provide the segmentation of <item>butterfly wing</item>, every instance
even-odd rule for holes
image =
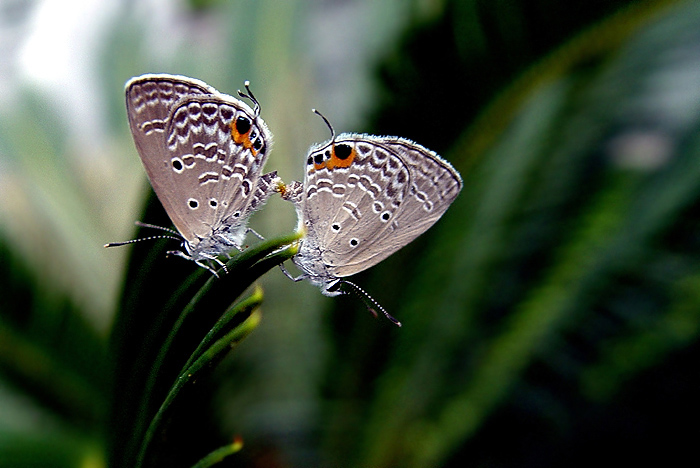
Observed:
[[[424,232],[438,220],[457,196],[462,186],[461,178],[451,165],[431,151],[411,141],[396,137],[379,137],[368,135],[344,134],[336,137],[334,147],[327,143],[312,149],[308,158],[304,187],[303,214],[305,226],[310,230],[308,248],[313,249],[321,260],[310,268],[321,276],[344,277],[365,270],[392,254]]]
[[[241,243],[246,220],[272,140],[270,133],[262,120],[254,116],[253,111],[241,101],[225,95],[189,96],[178,103],[166,128],[166,146],[168,150],[168,159],[160,162],[163,169],[161,174],[169,187],[191,187],[189,191],[177,190],[166,193],[173,208],[173,219],[186,220],[185,227],[197,238],[205,238],[217,234],[222,234],[237,243]]]
[[[146,74],[129,80],[126,85],[126,107],[131,132],[138,152],[154,190],[173,223],[186,240],[191,242],[195,239],[194,234],[177,215],[176,205],[171,193],[173,189],[169,175],[170,167],[165,162],[170,160],[171,156],[165,142],[166,127],[176,103],[188,96],[199,95],[217,95],[217,91],[203,82],[183,76]]]
[[[166,75],[146,75],[128,81],[126,88],[126,100],[130,126],[138,151],[154,190],[176,228],[190,244],[195,245],[202,239],[210,237],[217,231],[225,234],[244,222],[251,193],[255,187],[271,144],[271,136],[263,121],[242,101],[220,93],[203,82],[185,77]]]

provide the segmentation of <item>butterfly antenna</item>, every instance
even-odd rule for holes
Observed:
[[[171,239],[176,240],[182,242],[182,239],[178,237],[165,235],[161,235],[157,236],[152,236],[141,238],[131,240],[127,241],[109,243],[104,245],[105,248],[121,246],[138,242],[150,240],[165,239]]]
[[[386,317],[386,318],[399,327],[402,326],[401,322],[388,313],[378,302],[363,289],[357,285],[351,282],[346,280],[342,280],[341,283],[350,286],[355,294],[363,301],[370,312],[376,317],[377,315],[375,308],[380,310]]]
[[[155,229],[166,231],[178,236],[179,239],[182,239],[182,236],[177,231],[164,227],[138,221],[137,220],[134,224],[140,227],[150,228]]]
[[[329,129],[331,133],[331,143],[333,143],[336,135],[334,130],[328,119],[316,109],[312,109],[312,113],[313,112],[321,117]]]
[[[178,232],[171,229],[138,221],[136,221],[135,224],[140,227],[150,228],[165,231],[174,235],[168,235],[150,236],[131,240],[122,242],[117,242],[109,243],[104,245],[105,248],[125,245],[143,241],[151,240],[166,239],[171,239],[176,240],[182,243],[184,239]]]
[[[250,83],[247,79],[244,83],[244,85],[247,91],[247,94],[239,90],[237,91],[240,97],[246,98],[250,100],[254,105],[254,112],[256,119],[260,115],[260,111],[261,107],[258,101],[255,97],[250,88]]]

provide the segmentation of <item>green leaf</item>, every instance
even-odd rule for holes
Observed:
[[[225,458],[238,452],[243,448],[242,440],[236,440],[231,444],[225,445],[215,450],[199,461],[199,462],[192,466],[192,468],[207,468],[216,464],[224,460]]]
[[[226,353],[248,335],[259,324],[261,317],[260,313],[255,313],[255,309],[260,305],[262,298],[262,291],[258,289],[253,295],[228,311],[216,325],[194,353],[170,390],[165,400],[151,422],[141,443],[141,449],[135,466],[141,467],[146,459],[154,436],[158,432],[163,430],[162,425],[164,420],[178,396],[185,386],[200,378],[203,371],[208,368],[210,369],[223,358]],[[240,314],[247,316],[241,323],[230,330],[231,319]],[[215,342],[211,343],[213,336],[222,335]]]
[[[131,421],[127,432],[120,434],[113,441],[115,447],[123,444],[126,449],[115,455],[126,463],[133,459],[140,447],[144,447],[143,442],[147,428],[153,425],[152,418],[164,408],[160,402],[169,397],[171,390],[164,386],[164,382],[173,382],[181,372],[181,368],[197,345],[193,340],[200,341],[202,336],[217,323],[232,301],[253,283],[260,276],[278,264],[290,258],[296,251],[295,243],[299,238],[299,233],[265,241],[234,256],[227,264],[228,272],[217,278],[200,268],[183,283],[181,287],[173,291],[161,307],[159,316],[153,316],[154,321],[150,336],[145,336],[144,347],[136,358],[139,372],[127,374],[128,385],[141,389],[137,394],[120,394],[116,400],[114,417],[119,421]],[[147,295],[142,298],[147,309],[152,309],[151,296]],[[136,309],[126,312],[126,316],[134,316]],[[134,353],[133,345],[126,347],[127,352]],[[145,356],[154,356],[151,359],[138,360]],[[163,284],[165,289],[172,288],[167,284]],[[236,318],[234,313],[229,319]]]
[[[34,433],[8,432],[0,431],[0,466],[4,467],[21,468],[41,467],[50,468],[74,468],[78,467],[103,468],[107,466],[103,457],[104,453],[101,446],[96,445],[93,441],[77,436],[69,431],[55,432],[45,431]]]

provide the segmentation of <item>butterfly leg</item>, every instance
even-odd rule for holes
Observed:
[[[277,175],[277,171],[273,171],[265,174],[259,177],[256,187],[252,195],[251,201],[246,210],[247,213],[253,212],[259,210],[267,201],[273,193],[279,192],[279,187],[285,185]]]
[[[206,269],[210,271],[215,277],[219,278],[219,276],[217,272],[213,268],[202,261],[200,260],[194,262],[201,267]]]
[[[297,277],[292,276],[286,268],[285,268],[283,263],[280,263],[278,266],[285,275],[286,276],[291,280],[295,282],[297,282],[301,281],[306,278],[306,275],[302,274]]]
[[[218,278],[219,276],[215,270],[201,260],[196,260],[191,256],[184,252],[176,250],[166,252],[167,255],[172,255],[181,257],[191,261],[194,260],[197,265],[208,270],[215,276]],[[202,255],[208,259],[212,259],[216,261],[223,266],[225,271],[225,266],[219,260],[215,258],[211,258],[210,256]]]
[[[251,233],[257,237],[261,240],[265,240],[265,238],[258,233],[253,229],[248,227],[246,230],[247,234],[248,232]]]
[[[234,248],[240,252],[242,252],[244,249],[234,242],[231,239],[220,233],[218,233],[214,235],[219,239],[227,246],[233,247]],[[225,254],[229,259],[231,258],[227,251]]]
[[[228,271],[225,264],[214,255],[203,253],[199,254],[205,258],[216,263],[223,269],[227,275]],[[218,278],[219,276],[214,269],[209,266],[205,264],[200,260],[196,261],[197,264],[206,268],[209,270]]]

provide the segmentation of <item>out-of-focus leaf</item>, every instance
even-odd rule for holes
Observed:
[[[700,19],[696,6],[686,5],[668,11],[652,5],[625,11],[579,36],[523,77],[486,116],[470,129],[448,157],[466,167],[464,192],[430,234],[432,242],[420,245],[410,262],[385,268],[402,272],[395,282],[404,283],[400,309],[391,312],[405,324],[382,368],[388,369],[369,390],[377,392],[366,408],[354,402],[354,412],[362,414],[364,445],[344,444],[360,466],[439,466],[470,454],[471,441],[495,415],[521,396],[521,386],[550,384],[532,376],[545,362],[569,359],[570,348],[557,346],[582,332],[589,353],[619,343],[630,348],[644,343],[645,349],[619,360],[591,362],[591,371],[586,370],[587,358],[572,368],[560,367],[561,379],[585,378],[589,390],[606,369],[627,370],[626,382],[681,346],[671,334],[650,331],[682,323],[686,345],[696,338],[696,320],[685,312],[680,323],[668,298],[659,303],[655,292],[635,288],[636,303],[626,303],[612,294],[624,271],[645,272],[647,258],[656,254],[657,240],[667,235],[695,203],[700,184],[697,131],[700,94],[686,85],[699,58],[687,41]],[[603,334],[590,334],[587,323],[614,306],[628,314]],[[650,318],[631,319],[639,302],[658,304]],[[678,280],[697,272],[697,262],[687,261],[671,274]],[[616,379],[601,379],[601,391],[608,384],[607,399],[622,388]],[[675,88],[687,101],[667,101],[661,111],[658,106]],[[669,284],[659,285],[663,295],[679,290],[669,276]],[[392,277],[379,266],[372,278]],[[566,395],[564,405],[575,411],[573,396]],[[345,430],[351,430],[353,418],[346,418]],[[597,358],[614,357],[608,350]],[[666,112],[667,121],[654,112]]]
[[[94,429],[102,423],[106,414],[108,379],[104,368],[105,342],[83,317],[78,307],[58,291],[51,291],[26,269],[26,265],[0,240],[0,282],[3,286],[3,293],[0,297],[0,370],[5,380],[32,397],[35,403],[59,414],[67,421],[85,429]]]
[[[207,468],[221,462],[225,458],[240,451],[243,447],[242,440],[236,439],[233,443],[226,445],[215,450],[191,467],[194,468]]]
[[[25,468],[39,467],[54,468],[74,468],[78,467],[91,468],[107,468],[105,462],[101,448],[88,441],[66,433],[9,433],[2,431],[0,435],[0,467]]]

